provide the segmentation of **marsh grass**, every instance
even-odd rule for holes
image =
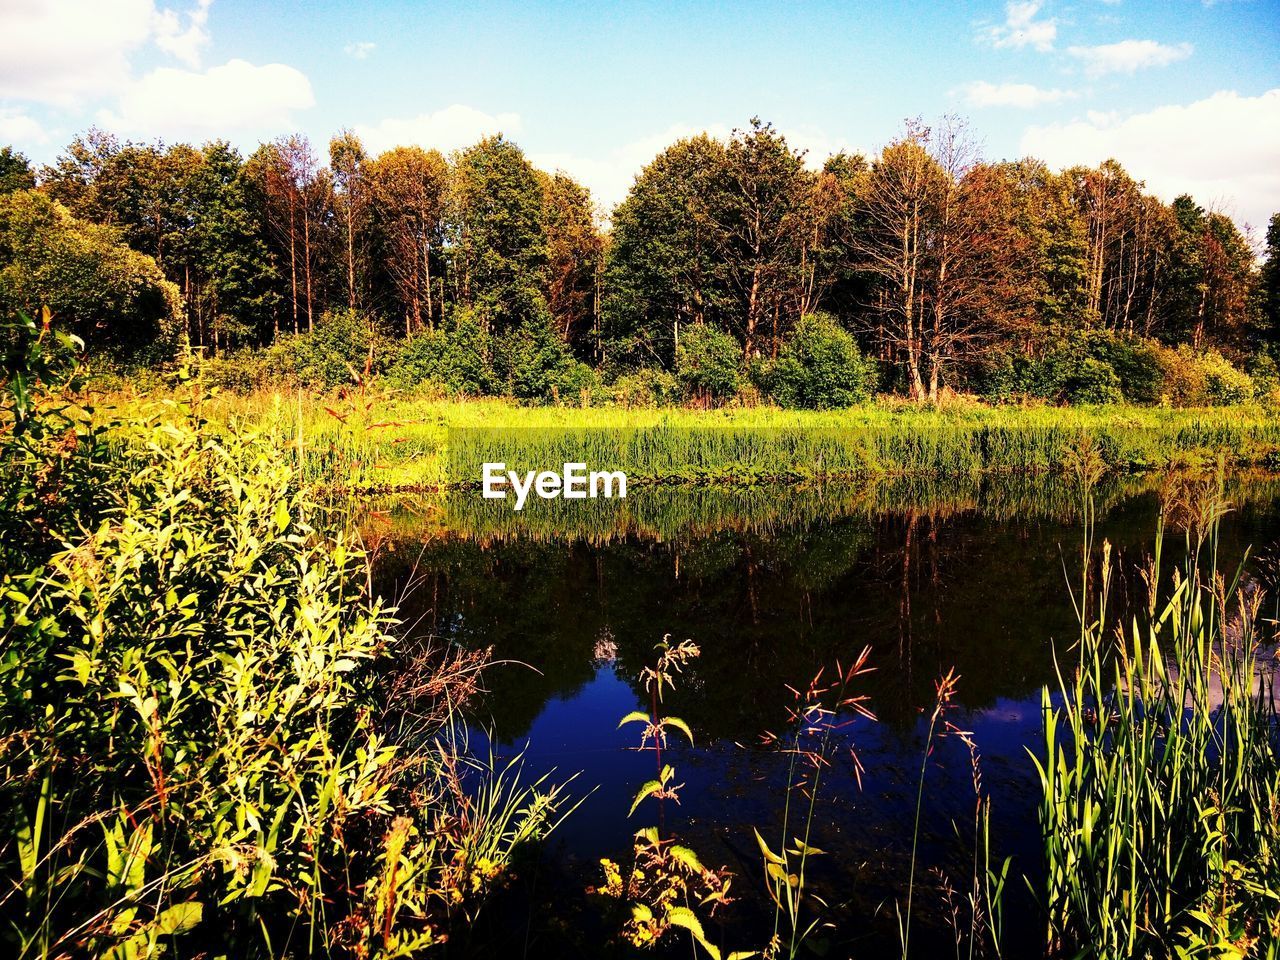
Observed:
[[[1274,957],[1280,942],[1280,869],[1276,861],[1280,827],[1280,776],[1273,671],[1262,655],[1258,631],[1262,595],[1239,571],[1218,570],[1217,525],[1226,508],[1216,487],[1203,485],[1174,506],[1186,529],[1187,562],[1168,577],[1162,568],[1165,521],[1160,522],[1154,556],[1144,574],[1148,592],[1145,606],[1127,621],[1116,618],[1110,595],[1114,569],[1109,543],[1095,557],[1091,513],[1087,518],[1075,601],[1081,629],[1069,666],[1060,662],[1057,688],[1043,691],[1044,743],[1033,755],[1044,795],[1040,811],[1047,877],[1043,894],[1049,955],[1085,957]],[[1100,467],[1087,457],[1080,470],[1086,505]]]
[[[960,407],[935,409],[871,404],[840,411],[787,411],[766,407],[720,410],[527,407],[500,400],[442,400],[400,396],[364,382],[331,396],[296,393],[223,394],[206,407],[214,423],[261,427],[294,446],[303,479],[361,492],[424,489],[479,483],[481,461],[500,459],[532,469],[556,468],[567,459],[585,461],[594,468],[624,469],[635,484],[750,484],[910,475],[965,476],[988,472],[1052,473],[1060,470],[1083,436],[1092,437],[1110,470],[1139,470],[1205,466],[1224,456],[1235,465],[1280,465],[1280,421],[1261,407],[1174,409],[1123,407],[1073,408]],[[115,393],[96,398],[128,418],[155,397]]]

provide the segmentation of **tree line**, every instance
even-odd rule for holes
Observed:
[[[75,139],[53,163],[37,171],[8,147],[0,155],[0,295],[11,309],[47,305],[95,345],[133,348],[180,339],[214,354],[311,333],[333,313],[355,315],[385,336],[407,340],[469,326],[488,338],[553,337],[567,354],[611,376],[634,369],[675,369],[694,344],[730,344],[742,369],[777,363],[807,316],[819,315],[854,337],[862,354],[878,363],[882,384],[917,398],[976,387],[999,371],[1040,360],[1074,337],[1110,337],[1219,352],[1239,364],[1280,344],[1280,219],[1272,217],[1263,260],[1230,217],[1184,196],[1164,204],[1114,161],[1057,171],[1032,158],[994,163],[981,158],[963,121],[945,118],[930,126],[913,120],[874,157],[837,152],[816,169],[770,125],[757,119],[722,141],[705,134],[676,141],[645,167],[606,223],[587,189],[564,173],[537,170],[514,142],[498,134],[451,155],[408,145],[370,156],[354,133],[341,132],[322,155],[304,136],[282,137],[243,156],[224,140],[195,145],[123,142],[97,129]]]

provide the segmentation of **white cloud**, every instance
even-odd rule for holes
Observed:
[[[963,86],[960,91],[969,105],[976,107],[1011,107],[1027,109],[1077,98],[1079,94],[1073,91],[1055,88],[1051,89],[1043,89],[1027,83],[1009,83],[995,84],[985,81],[974,81]]]
[[[0,107],[0,144],[7,143],[26,145],[48,143],[49,135],[38,122],[17,108]]]
[[[1029,46],[1043,53],[1052,49],[1057,35],[1057,22],[1055,18],[1035,19],[1043,4],[1040,0],[1012,0],[1005,5],[1006,20],[1004,24],[988,27],[982,34],[994,47],[1019,49]]]
[[[373,52],[376,47],[375,42],[365,41],[358,41],[343,46],[344,53],[353,58],[359,60],[364,60]]]
[[[1151,40],[1131,40],[1095,46],[1072,46],[1067,49],[1067,53],[1083,62],[1087,75],[1098,76],[1114,73],[1132,74],[1143,68],[1164,66],[1189,58],[1193,52],[1193,46],[1189,43],[1167,45]]]
[[[3,28],[0,32],[0,97],[70,105],[88,96],[95,96],[121,88],[129,80],[129,56],[149,40],[157,22],[153,0],[5,0],[3,7]]]
[[[277,63],[257,66],[235,58],[225,64],[201,72],[167,68],[156,69],[126,89],[120,96],[117,109],[100,112],[99,119],[104,125],[126,132],[137,132],[145,136],[186,136],[225,135],[234,131],[257,131],[269,128],[280,129],[292,125],[292,112],[313,106],[314,98],[309,79],[295,68]]]
[[[434,112],[421,114],[412,118],[387,118],[374,125],[356,125],[355,131],[369,151],[375,154],[397,146],[417,145],[447,152],[468,146],[484,137],[501,132],[510,135],[521,128],[521,118],[515,113],[490,114],[462,104],[455,104]]]
[[[1228,90],[1186,105],[1169,105],[1122,119],[1099,115],[1087,120],[1029,128],[1020,141],[1023,153],[1040,157],[1053,166],[1092,165],[1112,156],[1166,202],[1186,191],[1203,204],[1216,205],[1233,212],[1239,222],[1263,228],[1272,212],[1280,209],[1280,87],[1251,98]]]
[[[181,26],[181,19],[177,13],[171,10],[157,11],[155,23],[156,44],[162,50],[192,68],[200,66],[201,50],[211,42],[207,27],[208,15],[212,0],[196,0],[196,5],[187,14],[187,26],[184,31]]]
[[[199,66],[200,51],[208,44],[207,19],[212,0],[197,0],[184,14],[156,6],[154,0],[2,0],[3,29],[0,33],[0,97],[54,104],[64,108],[109,95],[127,86],[131,78],[130,58],[152,43],[165,53],[191,67]]]

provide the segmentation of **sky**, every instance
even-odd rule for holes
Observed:
[[[354,129],[372,152],[411,142],[449,152],[498,131],[513,139],[544,169],[562,169],[590,187],[605,213],[624,196],[636,173],[667,144],[702,129],[724,137],[756,116],[773,123],[814,165],[841,148],[873,156],[913,117],[965,116],[988,160],[1036,155],[1055,168],[1114,157],[1166,201],[1184,192],[1260,232],[1280,205],[1280,0],[968,0],[882,3],[824,0],[777,2],[573,2],[254,0],[0,0],[0,138],[39,163],[51,162],[72,137],[94,125],[128,139],[171,142],[227,138],[247,152],[263,140],[302,131],[321,149],[338,129]]]

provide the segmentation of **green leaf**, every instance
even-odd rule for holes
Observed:
[[[686,867],[689,871],[700,873],[705,869],[695,852],[690,848],[680,845],[672,845],[669,849],[669,853],[672,858]]]
[[[634,814],[635,810],[644,799],[661,790],[662,786],[661,782],[657,780],[651,780],[643,784],[634,799],[628,814],[629,817]]]
[[[720,960],[721,956],[719,949],[707,941],[701,923],[691,909],[681,906],[672,906],[666,913],[665,918],[668,924],[688,930],[692,935],[697,943],[715,960]]]
[[[691,746],[694,744],[694,738],[690,727],[680,718],[671,716],[664,718],[661,722],[662,726],[671,726],[681,731],[687,738]]]
[[[290,515],[287,502],[281,500],[276,507],[274,518],[277,529],[282,532],[289,526],[290,520]]]
[[[784,860],[772,851],[764,840],[757,829],[753,827],[753,831],[763,855],[769,863],[780,865],[784,864]]]
[[[651,721],[648,714],[638,711],[632,711],[623,717],[618,724],[618,729],[629,723],[640,722],[647,724]]]
[[[199,902],[186,902],[172,905],[159,914],[155,922],[158,933],[162,935],[175,935],[188,932],[201,922],[203,915],[203,904]]]

